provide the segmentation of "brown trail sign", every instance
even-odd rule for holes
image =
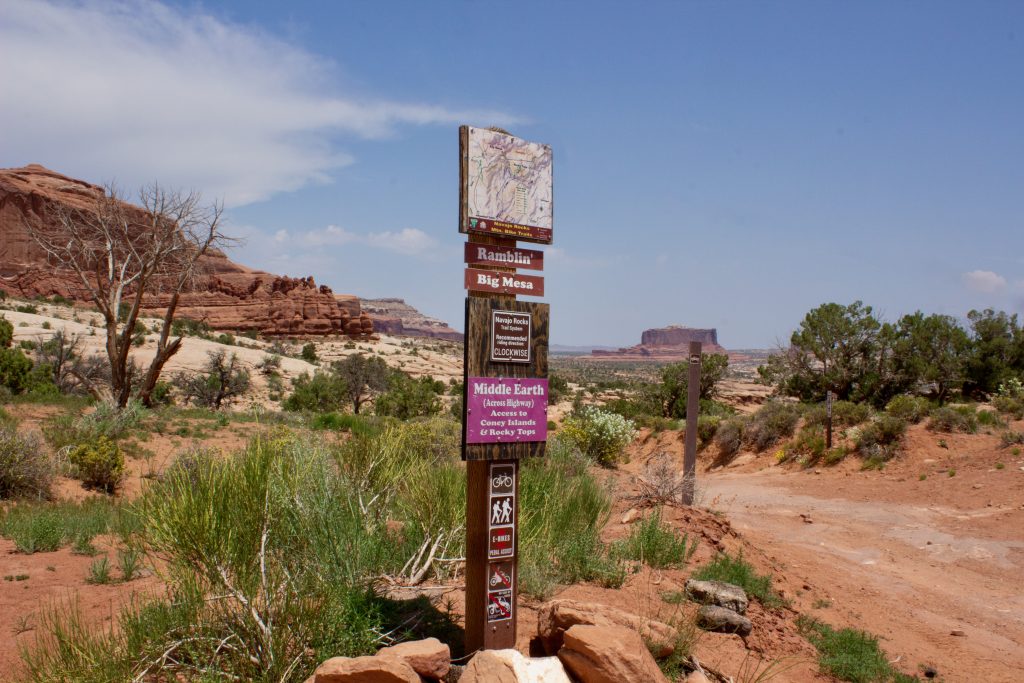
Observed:
[[[465,285],[470,291],[466,301],[464,361],[463,459],[467,461],[466,588],[465,644],[467,654],[480,649],[513,648],[516,640],[518,580],[519,459],[544,454],[546,437],[549,306],[515,300],[516,295],[543,296],[543,277],[517,274],[515,268],[543,270],[543,252],[518,248],[514,238],[550,243],[552,236],[551,148],[522,140],[502,132],[464,126],[460,128],[460,231],[473,235],[465,248]]]

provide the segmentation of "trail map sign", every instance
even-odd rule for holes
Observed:
[[[526,141],[507,134],[486,129],[464,126],[460,130],[460,146],[465,167],[460,231],[498,235],[548,244],[552,242],[552,155],[550,146]]]

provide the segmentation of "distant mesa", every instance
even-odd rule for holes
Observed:
[[[354,295],[334,294],[329,287],[316,284],[312,277],[296,278],[254,270],[233,262],[221,251],[212,251],[200,263],[202,273],[193,287],[182,296],[176,316],[204,321],[214,330],[253,331],[273,335],[319,335],[342,334],[363,338],[374,334],[373,322]],[[60,296],[75,300],[85,300],[84,295],[71,272],[54,268],[30,237],[25,226],[54,223],[58,208],[86,208],[104,192],[101,187],[54,172],[34,163],[22,168],[0,169],[0,289],[25,298]],[[166,295],[153,295],[143,301],[143,313],[154,313],[166,304]],[[128,205],[142,223],[146,216],[141,208]]]
[[[591,353],[592,357],[602,359],[631,360],[657,360],[668,361],[681,360],[687,358],[690,341],[701,342],[703,353],[728,353],[718,342],[716,328],[694,328],[677,325],[671,325],[667,327],[649,329],[642,332],[640,345],[614,350],[595,349]]]
[[[383,298],[379,299],[359,299],[362,310],[368,314],[373,323],[375,330],[382,334],[397,336],[407,336],[436,338],[459,342],[463,341],[463,334],[449,327],[447,323],[423,314],[400,298]]]

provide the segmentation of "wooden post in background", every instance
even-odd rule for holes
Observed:
[[[828,390],[826,396],[826,448],[831,450],[833,441],[832,436],[832,410],[833,394],[831,390]]]
[[[684,455],[684,478],[682,502],[687,505],[692,505],[694,501],[696,485],[696,467],[697,429],[699,409],[701,358],[702,348],[701,342],[690,341],[689,346],[689,363],[687,409],[686,421]]]

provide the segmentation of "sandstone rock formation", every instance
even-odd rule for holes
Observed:
[[[690,340],[702,342],[702,353],[726,353],[725,349],[718,343],[717,330],[713,328],[693,328],[676,325],[671,325],[664,328],[655,328],[642,331],[641,344],[613,351],[597,349],[592,351],[592,357],[610,359],[676,361],[686,359]]]
[[[441,642],[436,638],[429,638],[421,640],[404,642],[393,646],[383,648],[377,652],[376,657],[396,657],[403,660],[413,668],[420,676],[433,680],[441,680],[447,675],[451,665],[451,656],[449,646]]]
[[[445,322],[425,315],[399,298],[383,298],[381,299],[359,299],[360,306],[371,318],[376,331],[387,335],[437,338],[461,342],[464,335],[448,326]]]
[[[372,319],[360,309],[358,297],[346,295],[334,295],[329,287],[317,285],[312,278],[293,278],[251,269],[233,262],[222,252],[211,252],[200,263],[202,274],[192,290],[183,295],[177,311],[178,317],[202,320],[216,330],[255,331],[267,334],[308,335],[343,334],[365,336],[373,333]],[[0,169],[0,289],[25,297],[60,295],[72,299],[82,298],[71,273],[54,269],[48,265],[44,254],[30,239],[25,226],[54,222],[57,205],[78,209],[87,209],[104,190],[98,186],[71,178],[34,164],[22,168]],[[144,300],[144,312],[152,312],[166,302],[164,297],[154,296]]]
[[[318,667],[313,677],[314,683],[420,683],[420,678],[410,665],[399,658],[390,657],[363,656],[354,658],[340,657],[329,659]]]

